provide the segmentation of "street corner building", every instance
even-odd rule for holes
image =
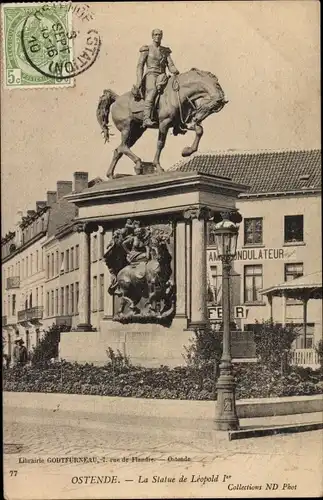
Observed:
[[[173,166],[168,172],[190,172],[226,180],[249,187],[248,191],[239,194],[235,205],[242,217],[238,239],[238,245],[231,276],[231,313],[237,328],[232,338],[233,357],[237,360],[255,358],[255,350],[252,344],[244,342],[249,336],[256,321],[271,319],[283,325],[291,322],[299,328],[300,334],[294,344],[293,363],[314,367],[319,363],[314,348],[322,335],[321,212],[321,150],[271,151],[221,152],[196,155]],[[91,349],[92,344],[102,340],[107,324],[112,322],[116,312],[116,300],[107,291],[111,284],[111,276],[103,256],[114,232],[99,221],[85,234],[79,219],[79,206],[73,200],[104,182],[101,178],[89,181],[87,172],[74,172],[74,181],[57,181],[56,191],[48,191],[46,201],[37,201],[35,208],[26,214],[18,213],[16,225],[2,240],[2,330],[5,354],[11,355],[15,338],[21,337],[29,351],[38,343],[44,331],[54,324],[66,324],[74,336],[72,348],[65,345],[62,355],[65,359],[103,364],[106,357],[105,349]],[[212,220],[207,222],[206,263],[205,292],[209,322],[215,331],[222,321],[222,267],[216,251],[213,231],[215,224]],[[184,364],[180,343],[173,343],[171,336],[157,324],[148,335],[147,325],[136,325],[136,335],[143,335],[140,343],[156,344],[156,349],[151,348],[149,357],[140,347],[132,360],[138,363],[151,366]],[[184,265],[183,270],[175,269],[175,279],[181,279],[182,296],[177,295],[175,320],[187,329],[187,341],[191,336],[190,327],[194,322],[194,303],[187,298],[192,266]],[[123,352],[132,358],[130,346],[120,324],[115,323],[120,339],[111,338],[111,345],[122,346]],[[192,252],[184,225],[182,234],[179,226],[174,239],[183,237],[181,250],[187,255]],[[170,354],[166,360],[160,347],[167,342]],[[156,342],[160,335],[164,335],[164,343],[159,345],[160,357]],[[197,244],[192,236],[191,247]]]

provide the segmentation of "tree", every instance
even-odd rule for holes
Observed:
[[[52,358],[56,358],[58,357],[60,337],[61,332],[70,331],[70,327],[66,325],[57,325],[53,324],[44,334],[40,340],[38,344],[33,350],[31,354],[31,361],[32,365],[36,365],[49,362]]]
[[[293,324],[287,324],[283,326],[270,320],[260,323],[256,322],[254,329],[254,339],[256,346],[256,355],[262,363],[270,369],[281,369],[285,360],[288,363],[293,342],[298,337],[299,333]]]

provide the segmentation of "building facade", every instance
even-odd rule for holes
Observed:
[[[303,330],[303,305],[301,301],[283,297],[273,297],[271,302],[260,292],[264,289],[303,276],[316,275],[322,268],[321,233],[321,150],[305,151],[260,152],[239,154],[198,155],[176,168],[183,170],[197,169],[202,172],[215,174],[227,177],[250,186],[249,192],[240,194],[237,206],[243,218],[239,231],[237,253],[233,264],[232,279],[232,313],[238,326],[244,329],[252,329],[255,322],[271,318],[280,324],[292,323],[298,326],[300,334],[296,342],[296,348],[312,348],[322,336],[322,300],[309,300],[307,312],[307,333],[304,345]],[[214,322],[221,321],[221,264],[217,259],[212,232],[212,222],[209,227],[207,258],[208,263],[209,303]]]
[[[22,337],[28,350],[38,343],[43,327],[44,287],[44,258],[42,246],[46,240],[50,210],[50,206],[45,202],[37,202],[35,210],[29,210],[26,216],[19,215],[15,229],[2,239],[2,309],[3,313],[2,320],[2,328],[6,354],[10,356],[13,346],[14,339],[18,336]]]

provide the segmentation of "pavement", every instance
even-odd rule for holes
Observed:
[[[51,395],[49,407],[40,407],[35,394],[33,407],[31,394],[5,393],[4,403],[4,465],[6,498],[38,500],[72,498],[169,498],[177,494],[172,486],[163,483],[153,486],[153,477],[175,477],[178,484],[180,476],[185,475],[191,479],[189,485],[182,485],[178,497],[207,497],[224,496],[228,497],[273,496],[321,496],[323,489],[321,474],[323,467],[323,436],[321,430],[317,430],[228,441],[210,430],[212,423],[208,417],[195,419],[192,414],[163,416],[127,411],[88,411],[86,407],[65,408],[60,395]],[[317,412],[298,415],[269,417],[253,419],[241,419],[240,424],[244,430],[260,426],[260,428],[322,422],[322,413]],[[86,489],[78,483],[74,484],[75,478],[90,475],[115,474],[119,482],[108,491],[95,484]],[[193,475],[197,477],[207,477],[211,480],[200,481],[191,485]],[[81,457],[88,457],[95,461],[90,464],[78,463]],[[36,459],[45,460],[41,465],[25,462]],[[262,492],[250,490],[252,484],[261,487]],[[272,491],[267,485],[274,485]],[[135,403],[131,399],[130,408]],[[147,483],[141,482],[146,477]]]

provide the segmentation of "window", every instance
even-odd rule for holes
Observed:
[[[59,292],[58,288],[56,288],[55,293],[55,311],[56,317],[59,313]]]
[[[284,275],[284,280],[286,281],[290,281],[299,277],[303,276],[303,263],[292,263],[290,264],[285,264]],[[286,301],[288,303],[292,303],[290,302],[297,303],[301,303],[302,301],[292,298],[287,298]]]
[[[309,349],[314,347],[314,323],[307,323],[306,334],[306,339],[304,343],[304,328],[303,324],[300,324],[294,323],[294,327],[298,327],[299,335],[295,341],[295,345],[296,349],[305,349],[303,348]]]
[[[284,239],[285,243],[298,242],[303,242],[303,227],[304,223],[303,219],[303,215],[296,215],[292,216],[285,216]]]
[[[71,271],[74,270],[74,247],[71,247],[70,254],[70,269]]]
[[[28,257],[27,256],[25,261],[26,263],[25,276],[27,277],[29,276],[28,272],[29,273],[28,261]]]
[[[36,306],[40,305],[39,304],[39,291],[37,287],[36,289]]]
[[[34,274],[33,273],[33,254],[30,254],[30,275]]]
[[[53,252],[51,254],[51,275],[54,276],[55,276],[55,256]]]
[[[71,284],[70,287],[70,312],[73,316],[74,312],[74,284]]]
[[[44,293],[43,286],[41,286],[41,300],[40,304],[43,308],[44,300]]]
[[[75,285],[75,311],[77,315],[78,313],[79,297],[79,282],[76,282]]]
[[[64,314],[64,287],[61,287],[60,296],[60,315],[63,316]]]
[[[285,278],[284,276],[285,281],[290,281],[299,277],[303,276],[303,263],[292,263],[290,264],[285,264]]]
[[[36,272],[40,271],[39,270],[39,252],[40,251],[36,250]]]
[[[245,218],[244,221],[244,245],[248,245],[263,244],[263,218]]]
[[[36,334],[36,346],[38,346],[40,341],[40,332],[39,328],[36,328],[35,332]]]
[[[215,245],[215,239],[213,230],[215,225],[214,223],[210,222],[208,223],[207,224],[207,237],[208,245]]]
[[[16,296],[14,293],[12,296],[12,315],[14,316],[16,313]]]
[[[92,309],[93,311],[97,311],[97,276],[93,276],[92,287]]]
[[[46,272],[47,278],[50,278],[50,256],[48,253],[47,258],[47,267]]]
[[[17,274],[20,279],[20,262],[18,262],[18,270]]]
[[[213,304],[217,304],[218,302],[217,297],[218,299],[218,286],[217,282],[218,278],[217,271],[217,266],[212,266],[212,264],[209,268],[208,277],[207,301],[212,303]]]
[[[99,309],[100,311],[104,310],[104,274],[101,274],[99,280],[100,278],[99,285],[100,288],[99,293]]]
[[[39,328],[36,328],[35,333],[36,331],[36,346],[38,346],[40,341],[40,332]]]
[[[79,245],[76,245],[75,248],[75,269],[78,269],[79,267]]]
[[[49,292],[47,292],[46,297],[46,315],[49,316],[49,308],[50,296]]]
[[[66,255],[65,268],[65,272],[69,272],[69,252],[70,254],[69,250],[66,250]]]
[[[25,275],[24,270],[25,272],[25,262],[23,258],[22,260],[22,266],[21,271],[22,269],[22,274],[21,278],[24,279]]]
[[[60,272],[61,274],[64,273],[64,252],[61,252],[61,261]]]
[[[69,313],[69,286],[68,284],[65,288],[65,314],[68,315]]]
[[[54,314],[54,290],[51,290],[51,307],[50,312],[52,317]]]
[[[262,302],[262,296],[258,293],[263,287],[263,272],[262,265],[249,265],[244,267],[244,302]]]
[[[59,273],[59,253],[57,249],[56,252],[56,267],[55,274],[58,275]]]
[[[98,244],[97,235],[95,235],[93,236],[92,245],[92,260],[93,262],[97,260],[98,256]]]

